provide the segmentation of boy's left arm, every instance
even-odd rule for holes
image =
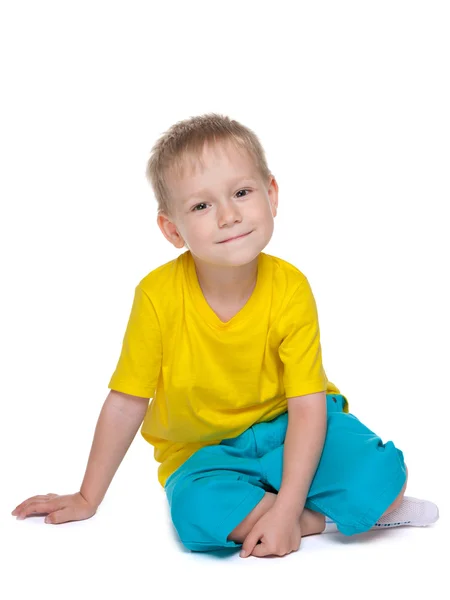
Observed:
[[[301,532],[299,518],[303,511],[309,489],[321,456],[326,434],[327,422],[326,391],[312,394],[288,398],[288,423],[284,446],[282,481],[274,504],[253,526],[243,542],[241,556],[246,557],[251,554],[256,556],[281,555],[298,550],[301,540]]]
[[[283,469],[281,485],[274,506],[280,509],[296,518],[300,516],[303,511],[309,489],[320,459],[324,444],[326,434],[327,424],[326,391],[288,398],[288,423],[284,446]]]

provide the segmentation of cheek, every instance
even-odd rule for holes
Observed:
[[[187,225],[185,229],[188,236],[193,236],[193,237],[201,235],[205,236],[205,233],[209,230],[210,226],[207,219],[194,219],[189,223]]]
[[[265,217],[261,219],[261,228],[266,234],[270,235],[273,233],[274,229],[274,218],[269,208],[268,210],[264,216]]]
[[[273,221],[273,217],[271,209],[269,203],[265,204],[263,209],[260,209],[258,213],[259,217],[259,220],[265,222],[269,223]]]

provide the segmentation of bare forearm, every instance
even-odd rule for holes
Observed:
[[[81,495],[93,505],[98,506],[101,502],[116,472],[135,436],[138,429],[142,423],[148,406],[148,399],[121,394],[112,391],[106,399],[99,416],[84,478],[80,490]]]
[[[284,447],[283,470],[281,486],[277,496],[276,505],[299,516],[303,511],[306,498],[322,452],[326,434],[326,402],[325,391],[315,394],[288,399],[288,424]]]

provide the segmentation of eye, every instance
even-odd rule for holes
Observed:
[[[196,211],[196,212],[200,212],[195,210],[197,209],[195,208],[198,208],[200,206],[206,206],[206,203],[201,203],[193,207],[192,212]]]
[[[249,192],[252,190],[246,189],[241,189],[243,190],[239,190],[236,194],[239,194],[241,192]],[[248,195],[247,193],[246,195]],[[242,197],[241,195],[240,197]]]

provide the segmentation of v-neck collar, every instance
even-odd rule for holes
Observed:
[[[218,329],[228,329],[246,321],[253,312],[254,308],[258,303],[262,292],[265,272],[265,254],[261,251],[258,257],[257,276],[256,284],[251,295],[244,306],[229,320],[225,322],[220,319],[207,302],[199,283],[194,260],[189,250],[183,254],[185,268],[185,272],[193,303],[197,310],[210,325]]]

